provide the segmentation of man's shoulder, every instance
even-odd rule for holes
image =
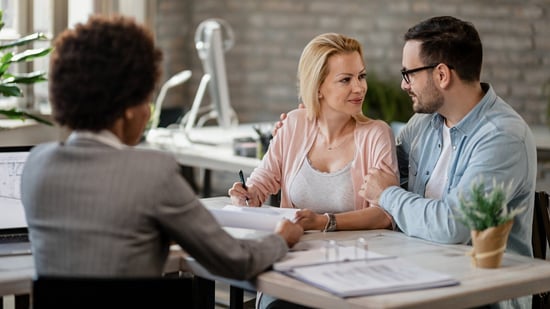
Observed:
[[[479,123],[483,126],[487,126],[488,130],[477,130],[477,133],[491,133],[495,135],[501,135],[511,139],[525,140],[530,138],[531,133],[529,127],[522,117],[509,105],[503,101],[499,101],[494,105],[493,109],[488,110],[484,116],[485,120]]]

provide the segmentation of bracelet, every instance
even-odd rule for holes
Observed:
[[[330,232],[336,230],[336,219],[334,214],[330,213],[325,213],[324,215],[328,218],[327,222],[323,230],[323,232]]]
[[[328,213],[324,213],[324,217],[325,216],[327,217],[327,221],[325,226],[322,231],[325,232],[326,232],[330,223],[330,217]]]

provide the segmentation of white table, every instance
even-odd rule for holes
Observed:
[[[179,129],[171,129],[159,128],[149,133],[146,141],[138,147],[151,148],[166,151],[173,153],[180,164],[184,165],[213,170],[233,172],[237,172],[241,169],[248,174],[259,164],[260,160],[256,158],[246,157],[235,155],[233,149],[233,139],[246,137],[255,138],[257,135],[252,128],[253,124],[247,124],[231,129],[224,129],[217,127],[206,127],[194,129],[189,136]]]
[[[442,308],[473,307],[550,290],[550,262],[512,254],[504,254],[501,269],[483,269],[473,267],[467,253],[472,247],[463,245],[444,245],[409,237],[402,233],[386,230],[374,230],[372,231],[344,231],[328,233],[316,232],[308,232],[302,238],[301,242],[324,240],[334,240],[353,243],[358,237],[364,237],[367,241],[369,249],[383,254],[401,257],[413,262],[425,268],[449,274],[461,282],[458,286],[422,290],[343,299],[310,285],[274,271],[270,271],[260,274],[255,281],[245,282],[238,282],[213,276],[206,271],[191,258],[187,259],[188,265],[197,275],[214,280],[223,280],[233,285],[249,289],[255,288],[278,298],[309,306],[322,308]],[[228,202],[227,198],[202,199],[207,207],[220,207]],[[254,235],[248,232],[247,237]]]
[[[550,151],[550,127],[548,126],[531,126],[531,130],[535,138],[535,142],[538,150],[539,149]]]
[[[210,196],[211,188],[210,180],[211,170],[234,173],[236,180],[238,171],[241,170],[247,175],[251,173],[255,167],[259,165],[260,160],[255,158],[240,156],[234,154],[233,145],[233,139],[239,137],[249,137],[254,138],[258,136],[256,132],[252,129],[253,124],[245,124],[232,129],[222,129],[218,127],[206,127],[194,129],[189,136],[179,129],[173,129],[159,128],[148,133],[146,140],[137,147],[144,148],[155,149],[172,153],[180,165],[193,168],[200,168],[204,170],[202,190],[202,196],[206,197]],[[186,175],[186,179],[193,185],[195,184],[194,173],[186,171],[192,175]],[[192,142],[190,140],[203,142]],[[267,125],[265,123],[257,125]]]
[[[2,297],[9,295],[16,295],[16,309],[20,306],[27,307],[28,303],[28,296],[31,292],[32,286],[32,279],[35,273],[34,264],[32,257],[32,255],[17,255],[13,256],[4,256],[0,257],[0,302],[2,302]],[[181,251],[175,250],[171,251],[165,266],[165,273],[172,273],[184,270],[184,266],[183,255]]]

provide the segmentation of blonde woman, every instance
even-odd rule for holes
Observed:
[[[369,119],[362,114],[362,105],[367,90],[366,71],[361,44],[357,40],[338,33],[324,33],[309,42],[303,51],[298,65],[299,98],[306,108],[290,111],[282,126],[278,131],[260,165],[255,169],[246,182],[246,188],[236,181],[228,192],[234,205],[260,206],[271,195],[281,191],[281,207],[302,208],[297,214],[297,222],[306,230],[321,230],[325,231],[392,228],[392,221],[389,215],[376,205],[370,204],[358,194],[368,169],[373,167],[381,169],[398,177],[394,138],[390,128],[384,121]]]

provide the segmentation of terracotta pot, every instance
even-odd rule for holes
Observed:
[[[496,227],[492,227],[482,231],[472,230],[471,233],[473,248],[471,253],[472,259],[472,264],[477,267],[484,268],[496,268],[500,267],[503,255],[506,248],[507,240],[513,223],[513,219]]]

